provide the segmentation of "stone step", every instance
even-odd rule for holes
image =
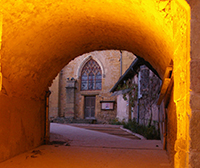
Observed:
[[[71,122],[74,123],[81,123],[90,124],[94,124],[98,121],[97,120],[93,119],[79,119],[75,120],[75,119]]]
[[[105,126],[107,125],[103,126],[101,125],[102,126],[98,126],[98,124],[90,125],[91,126],[86,126],[79,124],[81,125],[75,124],[77,125],[73,125],[73,126],[82,128],[87,129],[94,131],[98,131],[100,132],[107,133],[109,134],[118,136],[131,139],[138,139],[136,140],[140,139],[140,138],[123,130],[119,128],[121,127],[120,126],[116,127],[114,127],[109,125]]]
[[[50,122],[57,123],[73,123],[88,124],[96,124],[97,122],[97,120],[95,119],[75,119],[71,118],[57,117],[58,118],[51,119]]]

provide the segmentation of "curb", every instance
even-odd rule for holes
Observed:
[[[123,128],[123,126],[121,126],[120,129],[121,129],[139,138],[142,140],[148,140],[143,136],[139,134],[135,133],[134,133],[131,131],[127,129]]]

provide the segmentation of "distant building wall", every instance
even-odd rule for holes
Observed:
[[[122,76],[130,65],[131,65],[132,61],[130,60],[133,60],[133,54],[127,51],[122,51]]]
[[[121,56],[120,51],[116,50],[111,50],[107,51],[97,51],[85,54],[76,58],[70,62],[64,67],[55,81],[58,84],[53,83],[49,90],[52,91],[50,98],[52,104],[50,107],[50,116],[55,117],[59,116],[58,113],[62,117],[69,117],[67,109],[69,109],[67,101],[67,94],[66,89],[67,81],[72,79],[76,80],[75,93],[74,114],[74,118],[80,119],[84,119],[84,106],[85,96],[96,96],[95,111],[95,117],[101,122],[108,122],[111,120],[116,118],[117,108],[117,104],[115,103],[114,110],[101,110],[101,106],[100,101],[109,101],[111,100],[117,102],[116,96],[111,96],[110,90],[120,77],[120,65],[121,61],[120,60]],[[94,59],[98,63],[102,70],[102,90],[81,91],[80,86],[81,88],[81,71],[86,62],[91,59]],[[131,53],[126,51],[122,51],[122,65],[123,69],[127,69],[136,57]],[[59,94],[53,94],[57,92]],[[57,116],[55,115],[57,111]],[[58,109],[58,111],[55,110]]]
[[[127,100],[124,100],[123,95],[121,94],[117,96],[117,119],[121,122],[123,121],[128,122],[129,116],[129,97],[127,94],[126,98],[127,96]]]
[[[159,96],[160,83],[161,83],[159,78],[149,69],[145,66],[143,66],[145,65],[141,66],[139,74],[140,76],[138,83],[140,83],[138,90],[139,92],[139,123],[145,125],[151,124],[154,125],[158,128],[158,124],[156,123],[159,121],[158,112],[159,114],[159,109],[157,105],[157,101]]]
[[[53,118],[57,117],[58,115],[58,108],[59,92],[59,88],[58,90],[59,86],[59,75],[57,75],[57,76],[53,81],[52,86],[50,88],[51,94],[49,98],[49,102],[50,116],[49,114],[50,119]]]

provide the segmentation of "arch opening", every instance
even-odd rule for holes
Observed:
[[[9,3],[5,3],[3,8],[4,18],[7,22],[3,24],[4,33],[1,39],[5,42],[2,45],[2,57],[5,61],[4,70],[5,79],[9,77],[13,84],[8,82],[9,87],[14,89],[13,96],[18,94],[21,96],[30,97],[30,95],[35,98],[39,97],[43,91],[48,86],[50,82],[62,68],[67,63],[72,59],[84,53],[97,50],[116,49],[121,49],[129,51],[144,58],[153,65],[160,75],[162,77],[166,68],[173,56],[173,36],[172,23],[168,23],[162,12],[159,11],[158,6],[161,5],[149,0],[142,3],[136,2],[125,2],[117,1],[112,4],[111,9],[107,10],[110,2],[101,2],[95,3],[89,2],[85,3],[80,0],[69,4],[64,4],[59,1],[49,4],[46,2],[42,5],[32,3],[23,5],[23,7],[17,6],[21,3],[13,5],[15,14],[12,18],[9,14]],[[29,13],[31,5],[38,13]],[[17,15],[17,12],[24,11],[27,15]],[[44,5],[49,5],[48,11],[43,11]],[[17,87],[28,89],[28,93],[22,89],[15,89]],[[15,21],[20,19],[20,23]],[[57,4],[57,10],[54,9]],[[12,95],[12,91],[9,93]],[[29,7],[25,10],[27,6]],[[10,60],[9,62],[5,60]]]

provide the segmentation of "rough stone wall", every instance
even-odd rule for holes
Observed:
[[[190,40],[191,46],[191,55],[190,57],[191,61],[187,63],[191,64],[190,65],[190,80],[191,84],[190,89],[191,89],[190,94],[190,104],[192,111],[190,117],[190,126],[189,130],[190,138],[190,147],[189,152],[190,150],[189,163],[189,167],[193,168],[200,167],[200,138],[200,102],[200,84],[199,86],[200,80],[199,74],[200,70],[200,32],[200,2],[199,0],[187,0],[190,5],[191,9],[191,36]],[[188,95],[188,99],[189,101],[189,97]]]
[[[0,94],[0,99],[1,114],[0,121],[0,132],[1,136],[0,141],[0,162],[5,160],[18,154],[26,151],[36,147],[40,145],[44,142],[45,126],[44,110],[45,111],[44,101],[26,100],[18,98],[12,98],[8,96]]]
[[[1,53],[2,35],[3,15],[4,14],[0,13],[0,117],[0,152],[0,162],[1,162],[14,156],[21,153],[36,147],[40,145],[44,142],[45,128],[45,117],[44,115],[45,111],[44,100],[40,100],[26,99],[19,97],[12,97],[10,94],[12,88],[4,88],[7,86],[7,82],[3,82],[3,78],[2,67],[2,51]]]
[[[59,85],[59,76],[57,76],[53,81],[53,82],[50,88],[49,89],[51,92],[51,96],[49,98],[49,107],[50,111],[49,116],[50,119],[54,118],[58,116],[58,108],[59,110],[58,105],[59,96],[58,98],[59,92],[58,94],[59,89],[58,91]]]
[[[174,53],[173,65],[174,81],[174,101],[176,105],[177,125],[177,138],[175,144],[175,148],[176,153],[174,159],[175,160],[174,165],[176,167],[189,167],[189,154],[190,140],[189,129],[191,113],[190,102],[189,103],[190,95],[190,46],[190,8],[186,1],[176,0],[173,4],[173,9],[175,12],[173,18],[173,23],[174,45],[175,46]]]
[[[107,101],[112,100],[116,101],[116,97],[110,97],[111,95],[110,90],[118,80],[120,76],[120,51],[114,50],[108,51],[97,51],[85,54],[74,59],[68,65],[63,68],[59,75],[59,88],[55,88],[51,87],[50,90],[57,93],[58,91],[54,91],[54,89],[59,89],[59,97],[60,112],[61,116],[68,117],[67,112],[67,101],[66,86],[67,78],[73,78],[78,81],[76,83],[75,96],[75,118],[84,118],[84,96],[89,95],[96,95],[96,104],[95,115],[99,121],[107,121],[114,119],[116,116],[116,107],[112,110],[109,111],[105,110],[101,110],[100,101]],[[82,68],[86,62],[90,59],[90,55],[96,62],[101,64],[103,76],[102,81],[102,91],[80,91],[80,76]],[[127,69],[134,59],[136,57],[131,53],[126,51],[122,51],[122,65],[123,69]],[[55,110],[50,108],[50,116],[53,116]],[[57,101],[57,98],[51,98],[56,95],[50,95],[50,99]],[[51,102],[55,104],[57,102]],[[55,84],[53,83],[52,87]]]
[[[116,119],[116,118],[117,103],[116,103],[117,101],[115,96],[115,99],[113,98],[107,99],[109,102],[109,100],[113,100],[115,101],[114,106],[114,110],[98,110],[101,109],[101,104],[98,102],[102,100],[102,97],[97,96],[97,106],[96,104],[97,109],[96,111],[97,113],[96,118],[97,116],[97,121],[99,121],[101,123],[108,123]]]
[[[75,115],[75,94],[76,84],[76,80],[74,79],[68,80],[67,78],[67,84],[65,88],[66,88],[66,102],[65,100],[66,104],[64,116],[68,116],[66,117],[73,119],[75,117],[74,113]]]
[[[171,163],[174,164],[175,147],[175,143],[177,139],[177,119],[176,110],[176,106],[173,100],[173,95],[174,97],[173,90],[170,97],[170,99],[167,109],[167,145],[166,147]]]

